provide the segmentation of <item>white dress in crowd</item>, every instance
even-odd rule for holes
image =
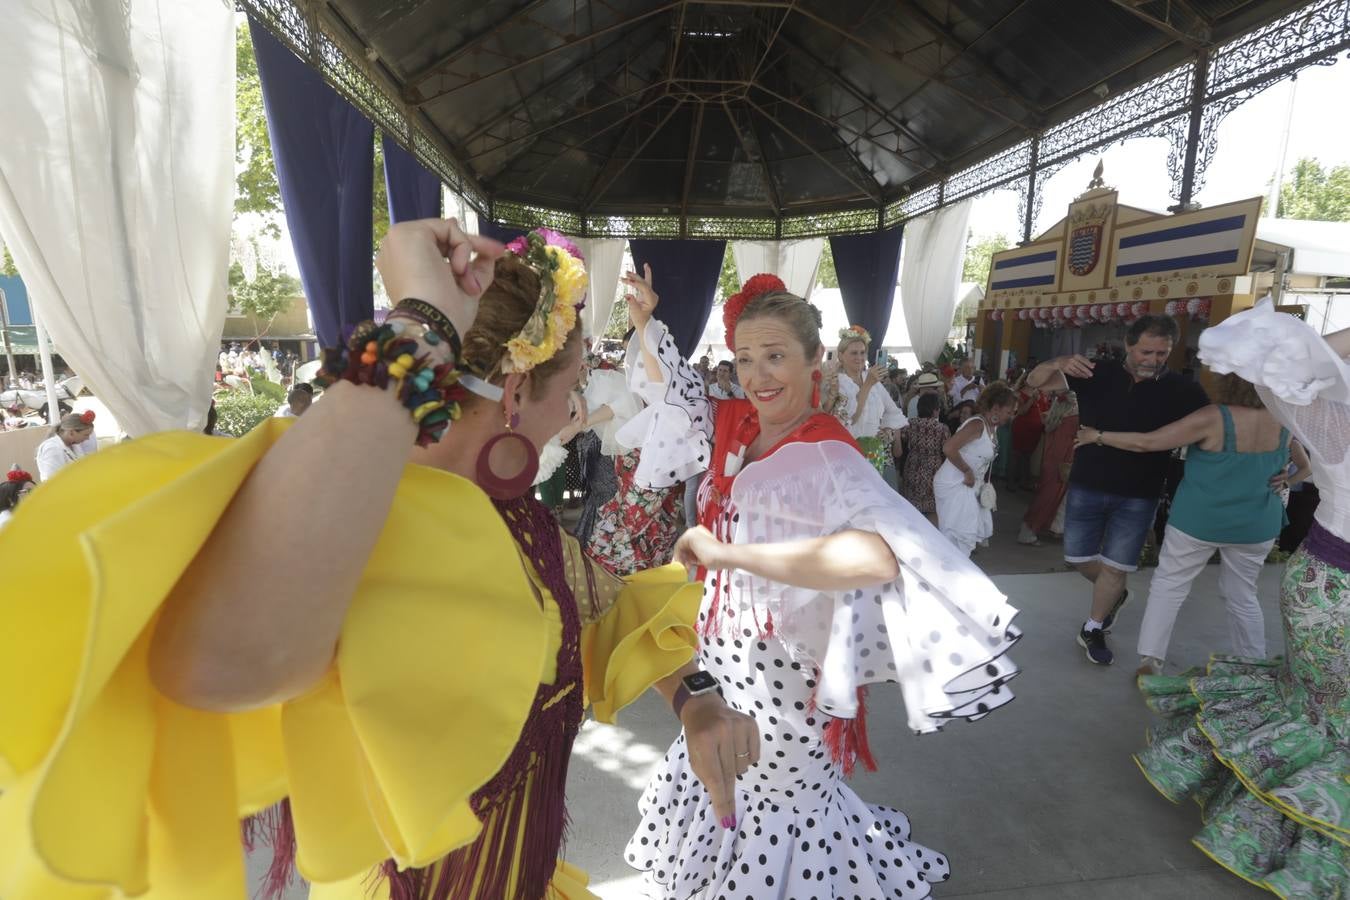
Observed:
[[[587,385],[582,394],[588,411],[596,411],[602,406],[609,406],[613,417],[593,427],[601,441],[602,454],[612,457],[632,449],[618,444],[614,437],[618,430],[637,412],[638,400],[628,388],[623,372],[597,369],[589,373]],[[540,451],[539,469],[533,483],[536,487],[549,479],[556,473],[557,468],[566,462],[568,451],[555,435]]]
[[[47,481],[61,469],[81,458],[87,454],[88,441],[76,446],[67,445],[59,435],[53,434],[38,445],[36,453],[39,481]]]
[[[739,544],[788,541],[858,529],[877,533],[890,545],[901,568],[895,581],[857,590],[824,592],[789,586],[737,571],[705,572],[697,663],[716,678],[728,705],[755,718],[761,737],[761,760],[737,780],[735,828],[722,829],[704,788],[690,767],[684,734],[674,742],[640,801],[641,822],[624,852],[628,863],[645,872],[653,897],[678,898],[923,898],[949,874],[945,856],[911,840],[909,823],[903,812],[863,802],[844,780],[850,746],[866,764],[865,737],[858,741],[864,686],[898,682],[910,728],[931,733],[953,718],[977,719],[1012,699],[1006,684],[1018,671],[1006,652],[1021,634],[1010,622],[1016,611],[982,573],[938,536],[924,517],[885,484],[836,419],[820,413],[762,458],[746,462],[740,440],[759,428],[749,401],[710,402],[698,374],[682,359],[662,323],[651,321],[645,335],[662,368],[665,383],[647,382],[635,339],[629,351],[630,384],[649,404],[627,427],[643,434],[637,482],[656,488],[671,486],[712,465],[699,493],[702,519],[721,540]]]
[[[878,383],[867,393],[861,416],[854,422],[858,407],[858,398],[862,389],[852,378],[841,372],[838,381],[839,392],[845,403],[845,415],[850,432],[857,438],[877,437],[881,429],[902,429],[908,426],[908,419],[888,393],[883,385]]]
[[[979,501],[980,489],[997,454],[997,445],[983,417],[976,416],[966,422],[979,422],[981,426],[979,437],[963,446],[960,452],[963,459],[975,476],[975,487],[967,486],[963,472],[948,460],[944,460],[934,477],[934,493],[939,530],[968,557],[978,545],[989,540],[993,533],[993,520],[991,510],[984,508]]]

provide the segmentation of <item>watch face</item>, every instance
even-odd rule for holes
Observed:
[[[699,671],[683,678],[683,683],[692,696],[717,689],[717,681],[715,677],[705,671]]]

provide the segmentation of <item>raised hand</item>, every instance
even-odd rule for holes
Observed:
[[[464,232],[455,219],[426,219],[399,223],[391,227],[381,245],[375,261],[387,291],[395,303],[410,296],[426,301],[444,312],[461,336],[467,333],[476,316],[479,298],[493,280],[495,260],[505,252],[504,246],[495,240]]]
[[[1091,378],[1094,370],[1094,363],[1086,357],[1078,354],[1058,358],[1055,362],[1055,367],[1067,377],[1083,379]]]
[[[653,287],[653,274],[649,264],[643,264],[644,274],[640,276],[633,272],[624,273],[621,279],[628,290],[624,298],[629,310],[630,323],[638,332],[642,331],[650,320],[659,301],[659,297]]]

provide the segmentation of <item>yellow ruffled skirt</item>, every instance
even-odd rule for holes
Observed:
[[[148,673],[148,647],[158,610],[256,463],[290,424],[274,419],[237,442],[172,432],[117,446],[81,462],[34,493],[0,535],[0,560],[13,560],[0,602],[0,888],[4,900],[91,900],[134,896],[157,900],[238,900],[247,896],[238,821],[289,796],[296,828],[298,869],[321,893],[362,882],[386,858],[405,866],[425,867],[475,838],[482,827],[467,802],[500,769],[518,738],[539,685],[550,683],[561,632],[551,596],[541,609],[511,536],[488,498],[471,483],[439,470],[409,465],[347,617],[333,668],[308,694],[281,705],[239,714],[212,714],[173,704],[154,689]],[[603,720],[689,660],[700,593],[677,566],[641,574],[622,587],[614,604],[582,632],[586,690]],[[558,897],[587,897],[585,874],[561,862],[554,889]],[[425,565],[454,551],[455,568]]]

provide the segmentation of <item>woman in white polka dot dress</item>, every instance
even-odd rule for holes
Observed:
[[[683,733],[671,748],[640,803],[642,819],[624,854],[631,865],[646,872],[652,895],[668,898],[923,898],[949,874],[946,857],[910,840],[909,821],[900,811],[864,803],[844,782],[857,760],[872,768],[864,724],[863,694],[868,683],[898,682],[910,725],[919,733],[934,731],[953,718],[977,719],[1012,698],[1006,683],[1018,670],[1005,653],[1020,634],[1010,623],[1016,612],[992,583],[879,477],[838,420],[819,412],[819,313],[772,276],[756,276],[724,306],[728,346],[736,350],[739,379],[749,399],[711,402],[661,323],[651,317],[658,299],[647,276],[625,275],[635,334],[629,349],[629,385],[648,402],[620,439],[643,448],[639,483],[667,487],[708,469],[699,497],[700,526],[685,532],[675,558],[694,569],[705,584],[697,662],[729,706],[756,719],[760,743],[739,750],[722,768],[738,777],[703,784],[695,773],[709,771],[707,760],[691,759]]]

